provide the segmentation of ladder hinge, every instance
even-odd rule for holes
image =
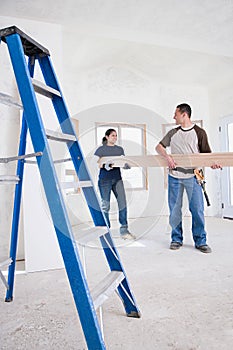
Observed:
[[[224,209],[224,203],[221,204],[222,209]]]
[[[219,126],[219,132],[223,131],[222,130],[221,126]]]

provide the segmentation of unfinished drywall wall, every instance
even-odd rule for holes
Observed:
[[[24,239],[24,244],[20,243],[17,258],[25,258],[27,271],[31,271],[62,267],[63,265],[54,230],[42,193],[42,187],[39,175],[36,166],[33,166],[25,165],[22,205],[21,208],[21,224],[23,221],[23,227],[21,227],[21,235]],[[42,24],[38,22],[7,17],[0,17],[0,27],[3,28],[10,26],[15,25],[38,42],[49,49],[52,57],[54,67],[58,74],[62,71],[61,67],[62,57],[62,37],[60,25],[46,24]],[[22,116],[18,110],[0,105],[1,139],[1,156],[11,156],[17,154],[21,120]],[[14,187],[12,185],[6,189],[1,186],[1,207],[0,254],[1,259],[7,257],[9,253],[9,244],[13,202]],[[9,57],[7,53],[6,45],[3,42],[0,48],[0,63],[2,63],[0,90],[11,95],[18,97],[17,89]],[[52,129],[54,125],[51,109],[43,99],[39,98],[41,103],[40,107],[42,115],[44,115],[46,127]],[[14,174],[16,163],[1,166],[2,174],[9,170]],[[34,152],[30,142],[30,137],[28,137],[27,148],[27,152]],[[35,78],[41,78],[38,68],[35,72]]]

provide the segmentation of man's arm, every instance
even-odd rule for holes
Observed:
[[[202,153],[210,153],[212,152],[210,147],[209,144],[207,134],[205,130],[196,125],[194,127],[197,134],[198,140],[198,146],[201,154]],[[221,165],[217,163],[218,164],[214,164],[210,167],[213,169],[222,169],[222,167]]]
[[[161,145],[163,144],[159,143],[155,148],[155,149],[159,155],[161,155],[167,162],[167,164],[170,169],[174,169],[176,166],[176,164],[171,155],[170,155],[166,152],[166,148]]]

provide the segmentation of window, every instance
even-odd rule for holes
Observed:
[[[102,139],[104,136],[107,129],[112,128],[116,130],[118,137],[117,144],[123,147],[125,152],[125,156],[140,155],[146,155],[146,124],[133,124],[111,123],[96,123],[96,145],[97,147],[102,144]],[[147,189],[147,170],[143,168],[139,167],[134,167],[127,171],[122,170],[122,175],[126,189],[139,189],[137,190]]]

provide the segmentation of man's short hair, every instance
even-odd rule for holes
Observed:
[[[181,104],[180,104],[175,108],[178,108],[179,109],[181,113],[187,113],[190,119],[192,111],[190,106],[188,104],[184,103]]]

